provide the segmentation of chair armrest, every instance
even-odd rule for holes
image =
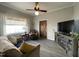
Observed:
[[[38,46],[31,50],[28,55],[30,57],[40,57],[40,45],[38,45]]]

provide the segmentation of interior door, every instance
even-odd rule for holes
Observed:
[[[43,38],[47,38],[47,21],[46,20],[44,21],[40,21],[40,37]]]

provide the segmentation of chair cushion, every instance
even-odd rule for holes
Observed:
[[[16,37],[12,35],[8,35],[8,39],[14,44],[17,44],[17,38]]]
[[[5,40],[9,42],[10,42],[7,37],[8,36],[0,36],[0,40]]]

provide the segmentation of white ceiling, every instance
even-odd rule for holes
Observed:
[[[5,6],[12,8],[27,14],[34,16],[34,12],[32,11],[28,11],[25,9],[33,9],[34,7],[34,2],[0,2],[0,4],[4,5]],[[49,12],[57,10],[64,8],[65,8],[73,6],[73,2],[41,2],[39,3],[40,5],[40,9],[44,9],[48,11]],[[41,14],[42,14],[42,13],[41,12]]]

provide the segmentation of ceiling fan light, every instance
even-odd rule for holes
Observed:
[[[37,11],[35,11],[35,15],[39,15],[39,12]]]

